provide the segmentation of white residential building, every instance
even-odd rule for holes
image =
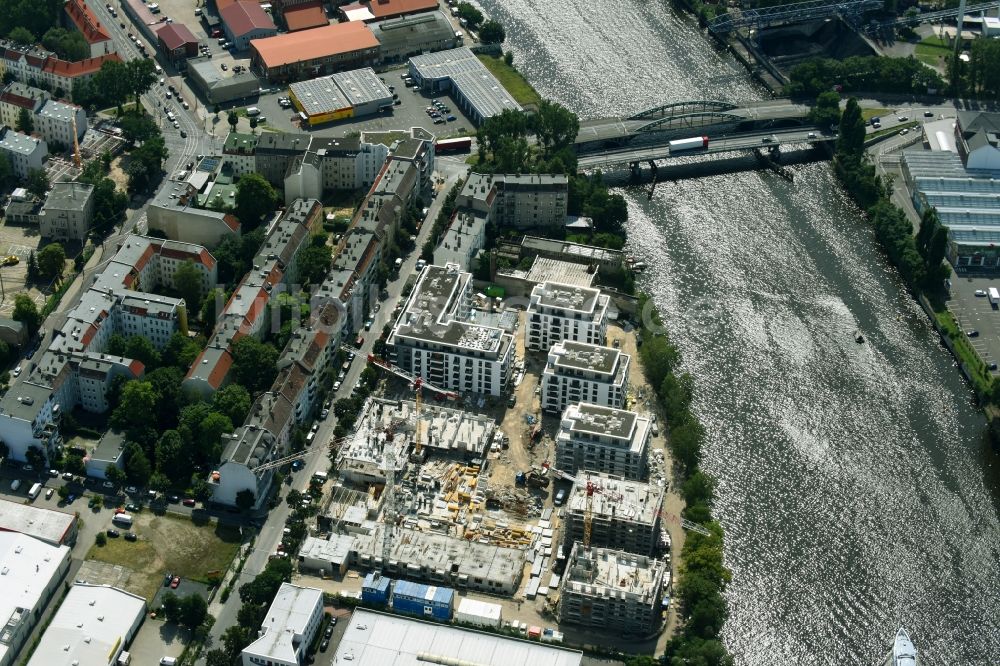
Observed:
[[[532,290],[526,315],[525,344],[528,349],[546,351],[556,342],[567,340],[602,346],[606,340],[609,298],[598,289],[546,282],[535,286]]]
[[[83,243],[87,238],[94,212],[94,186],[88,183],[72,182],[54,182],[51,186],[39,215],[39,232],[42,237],[60,240],[70,240]]]
[[[4,125],[16,128],[22,109],[27,111],[33,119],[35,112],[52,96],[46,91],[17,81],[13,81],[5,87],[0,95],[0,125]]]
[[[458,210],[473,210],[487,214],[489,221],[501,227],[531,228],[536,227],[552,227],[561,228],[565,225],[568,208],[568,177],[564,174],[488,174],[470,173],[456,201]]]
[[[48,146],[44,140],[23,134],[10,128],[0,128],[0,152],[6,155],[15,176],[21,179],[26,179],[30,170],[42,170],[44,161],[48,153]]]
[[[323,593],[319,589],[283,583],[279,589],[265,616],[257,639],[242,651],[242,666],[300,666],[304,661],[305,654],[319,627],[323,616]]]
[[[546,365],[543,371],[541,383],[541,408],[549,412],[562,413],[569,404],[583,402],[620,409],[625,406],[630,366],[630,356],[621,352],[617,349],[564,340],[555,344],[550,348]]]
[[[647,475],[647,452],[651,431],[651,424],[649,419],[634,412],[583,403],[568,406],[563,414],[556,438],[556,467],[571,474],[585,470],[617,475],[629,480],[643,480]]]
[[[463,270],[469,271],[473,269],[473,261],[480,249],[484,247],[486,238],[485,232],[487,223],[486,217],[471,211],[457,211],[439,245],[434,251],[434,261],[436,265],[458,264]]]
[[[27,666],[82,665],[109,666],[115,664],[120,654],[130,645],[143,621],[147,604],[143,598],[110,586],[76,583],[71,588],[51,620]]]
[[[458,392],[499,395],[505,390],[510,374],[514,346],[512,336],[501,328],[474,322],[472,306],[472,275],[451,264],[446,266],[428,266],[423,269],[388,338],[391,358],[395,364],[442,389]]]
[[[13,531],[0,531],[0,623],[0,666],[8,666],[16,662],[17,656],[54,593],[58,591],[70,565],[70,548],[65,545],[51,545],[33,537]]]
[[[82,107],[61,101],[47,100],[41,106],[34,116],[35,132],[49,143],[61,144],[66,149],[72,149],[74,142],[74,135],[77,140],[82,138],[88,127],[86,112]]]

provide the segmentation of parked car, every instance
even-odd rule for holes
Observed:
[[[334,392],[335,392],[340,389],[341,385],[342,387],[342,382],[338,380],[339,381],[335,381],[332,388]]]
[[[168,496],[168,502],[172,503],[176,503],[179,501],[179,497],[176,495],[172,495]]]
[[[321,412],[321,418],[324,419],[328,417],[329,413],[329,409],[324,408]]]
[[[174,576],[170,583],[170,587],[171,589],[175,589],[179,586],[180,582],[180,578],[178,576]]]
[[[49,477],[53,478],[57,478],[59,477],[59,473],[58,471],[54,469],[49,469],[48,472]]]
[[[130,485],[125,488],[125,491],[128,493],[133,494],[138,492],[138,488],[134,485]]]
[[[971,329],[966,332],[967,336],[971,338],[978,337],[979,335],[979,331],[975,329]]]
[[[984,290],[980,289],[979,290],[975,290],[975,292],[974,293],[976,297],[986,297],[988,293]]]
[[[923,112],[923,116],[926,117],[933,118],[934,114],[933,111],[928,110]]]
[[[106,481],[102,483],[102,487],[106,489],[113,489],[115,488],[115,484],[110,481]]]
[[[118,507],[114,509],[114,514],[117,515],[126,513],[126,509],[122,507]]]
[[[106,532],[107,536],[113,538],[117,538],[120,536],[120,532],[114,529],[108,529]]]
[[[166,587],[170,585],[173,579],[173,575],[169,572],[165,574],[164,579],[163,586]]]
[[[184,506],[191,507],[195,507],[196,505],[196,500],[192,498],[185,498],[182,503]]]
[[[65,481],[71,481],[73,478],[73,474],[69,472],[66,472],[62,474],[62,479]]]
[[[329,646],[329,639],[324,639],[320,645],[320,651],[325,653]]]
[[[130,503],[128,504],[127,504],[125,508],[126,510],[134,513],[138,512],[142,509],[141,508],[138,504]]]
[[[125,540],[135,542],[133,541],[137,541],[137,534],[133,532],[127,532],[124,536]]]

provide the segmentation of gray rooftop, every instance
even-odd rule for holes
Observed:
[[[75,105],[70,104],[54,100],[47,100],[37,112],[39,115],[55,119],[67,123],[71,122],[74,117],[76,117],[81,108]],[[84,128],[77,128],[79,130]]]
[[[454,40],[454,29],[446,16],[440,11],[429,12],[371,23],[370,27],[376,38],[382,46],[391,48],[398,45],[405,46],[415,42],[440,41]]]
[[[0,499],[0,530],[18,532],[37,538],[48,543],[59,543],[70,528],[75,519],[75,515],[63,512],[11,501],[4,499]]]
[[[410,64],[423,79],[437,81],[448,79],[483,118],[490,117],[499,113],[505,109],[521,110],[520,106],[498,80],[475,55],[467,46],[418,56],[410,58]]]
[[[381,101],[391,103],[392,94],[376,74],[372,68],[362,68],[343,72],[333,73],[330,77],[347,99],[355,106]]]
[[[560,284],[551,282],[547,282],[534,287],[531,294],[533,302],[536,298],[539,304],[546,307],[556,308],[586,313],[594,313],[600,308],[601,294],[599,289]],[[604,306],[608,299],[604,296]]]
[[[602,548],[584,549],[580,543],[575,543],[563,580],[563,588],[591,596],[631,599],[638,603],[650,604],[658,600],[664,581],[669,575],[669,568],[666,562],[641,555]]]
[[[466,663],[478,666],[506,666],[525,664],[533,666],[579,666],[582,662],[582,653],[533,642],[371,611],[358,608],[353,613],[331,663],[359,666],[424,666],[429,663]]]
[[[592,493],[591,511],[594,516],[648,524],[655,523],[663,504],[665,490],[661,487],[640,481],[629,480],[604,474],[585,471],[577,473],[575,482],[566,502],[567,510],[574,513],[584,514],[587,504],[587,487],[588,481],[600,487],[602,492]]]
[[[0,129],[0,148],[11,152],[15,152],[27,155],[32,155],[40,146],[44,146],[45,142],[41,140],[18,132],[10,128]]]
[[[617,366],[621,354],[618,349],[567,340],[563,340],[552,347],[549,353],[550,361],[553,357],[555,368],[564,368],[576,370],[584,370],[604,374],[611,374]]]
[[[578,403],[567,407],[562,417],[564,428],[568,421],[568,429],[570,433],[583,433],[624,440],[632,440],[636,430],[637,422],[649,423],[634,412],[606,407],[588,403]]]
[[[45,209],[82,211],[86,206],[94,191],[94,186],[86,183],[76,182],[53,182],[46,198]]]

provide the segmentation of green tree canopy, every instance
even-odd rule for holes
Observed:
[[[485,44],[499,44],[504,42],[506,37],[504,28],[501,24],[491,19],[484,22],[481,27],[479,33],[480,41]]]
[[[269,389],[277,373],[276,363],[278,356],[278,351],[270,345],[262,343],[251,336],[245,336],[237,341],[232,347],[232,353],[234,357],[233,372],[235,380],[253,394],[259,393]]]
[[[185,301],[190,312],[198,312],[200,308],[203,289],[203,274],[195,265],[193,261],[189,259],[178,266],[174,274],[174,286],[178,293]]]
[[[21,26],[17,26],[8,32],[8,38],[13,42],[24,45],[32,45],[36,43],[35,35],[29,30]]]
[[[122,116],[118,121],[118,125],[122,132],[123,136],[129,145],[145,141],[160,134],[160,131],[152,117],[144,113],[138,113]]]
[[[155,447],[156,472],[164,475],[173,482],[178,483],[186,479],[191,469],[191,446],[184,441],[176,430],[167,430],[162,433]]]
[[[840,134],[837,145],[838,156],[860,159],[864,152],[864,143],[866,131],[865,124],[857,99],[852,97],[848,99],[845,109],[841,117],[840,126]]]
[[[63,246],[59,243],[51,243],[40,250],[36,256],[42,277],[46,279],[55,279],[61,277],[65,269],[66,255]]]
[[[152,466],[143,448],[134,442],[129,442],[125,447],[123,454],[125,461],[125,472],[128,479],[132,484],[141,487],[145,487],[152,473]]]
[[[839,126],[841,115],[839,104],[840,102],[840,97],[838,93],[831,91],[826,91],[819,94],[817,97],[815,106],[810,111],[810,119],[825,131]]]
[[[160,354],[149,339],[140,335],[133,335],[126,339],[125,347],[123,355],[128,358],[136,359],[142,362],[148,372],[160,366]]]
[[[63,59],[73,62],[90,58],[90,48],[84,36],[76,30],[68,30],[55,26],[48,29],[42,37],[41,41],[44,47],[53,51]]]
[[[32,115],[27,109],[22,107],[18,113],[18,117],[15,125],[15,129],[22,133],[29,134],[34,131],[34,121]]]
[[[332,264],[332,248],[328,245],[310,245],[299,254],[298,265],[300,276],[310,284],[316,285],[322,283]]]
[[[42,169],[29,169],[27,176],[26,189],[39,198],[43,198],[50,188],[50,182],[47,173]]]
[[[34,302],[26,293],[20,293],[15,296],[14,309],[12,315],[13,319],[22,323],[27,327],[29,334],[33,336],[39,329],[42,321],[42,316]]]
[[[247,389],[238,384],[230,384],[214,394],[212,402],[212,409],[217,412],[229,418],[232,424],[242,424],[249,413],[251,406],[251,397]]]
[[[121,430],[130,431],[136,428],[143,428],[149,425],[150,417],[155,412],[157,396],[151,384],[141,380],[130,380],[124,386],[118,407],[114,410],[109,421],[112,426]]]
[[[135,109],[137,114],[141,112],[140,98],[142,94],[146,93],[156,82],[158,78],[155,69],[155,62],[150,58],[137,58],[126,62],[126,72],[128,88],[135,101]]]
[[[234,210],[245,230],[251,230],[259,226],[264,219],[276,209],[278,198],[276,191],[264,177],[257,173],[250,173],[241,177],[237,184]]]
[[[471,30],[475,30],[482,22],[484,18],[483,14],[476,8],[468,2],[459,2],[457,7],[459,19],[465,19],[467,27]]]

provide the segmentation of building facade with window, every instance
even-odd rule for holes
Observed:
[[[630,356],[612,348],[569,341],[560,341],[551,347],[541,381],[541,408],[547,412],[562,413],[569,404],[584,402],[619,409],[625,407],[630,367]]]
[[[548,351],[551,346],[560,341],[565,340],[595,345],[604,345],[607,333],[609,297],[601,293],[599,289],[546,282],[535,286],[532,290],[526,315],[525,342],[527,348],[538,351]]]

